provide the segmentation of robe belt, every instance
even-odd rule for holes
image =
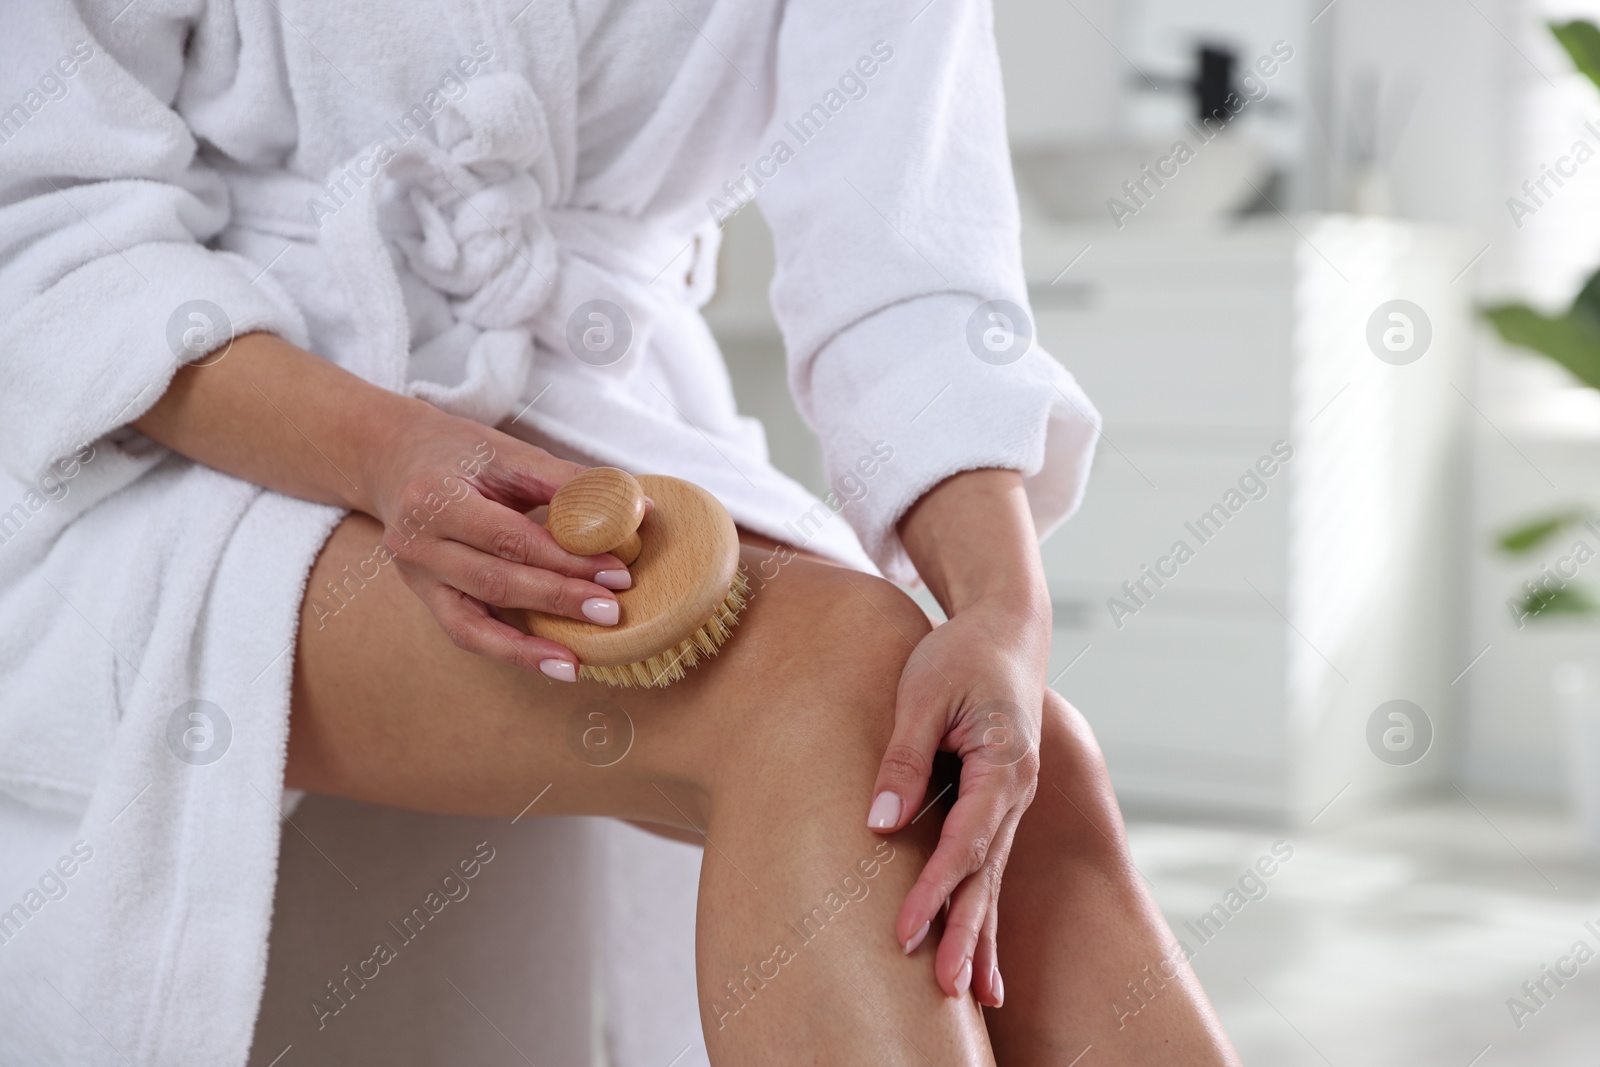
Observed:
[[[398,267],[445,298],[459,326],[472,331],[465,382],[451,384],[452,393],[477,394],[467,413],[480,418],[502,417],[520,391],[533,357],[531,341],[554,353],[568,349],[568,318],[592,300],[607,300],[621,306],[637,336],[696,310],[711,291],[717,242],[714,223],[691,235],[649,220],[561,203],[560,170],[543,107],[526,78],[512,72],[481,76],[461,100],[450,102],[435,116],[436,140],[417,135],[397,148],[369,147],[335,170],[324,187],[290,174],[227,174],[236,201],[235,224],[317,244],[346,292],[362,350],[354,371],[388,388],[404,388],[411,341]]]

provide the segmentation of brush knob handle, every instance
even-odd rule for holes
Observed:
[[[632,587],[614,594],[620,606],[620,621],[612,626],[534,611],[507,611],[507,620],[528,633],[556,642],[576,653],[582,669],[640,664],[695,637],[725,605],[741,564],[738,528],[724,506],[709,492],[687,481],[660,475],[640,475],[637,483],[655,504],[638,532],[645,549],[630,566]],[[590,472],[579,477],[620,482],[616,472]],[[567,500],[551,510],[558,519]],[[570,496],[583,486],[574,478]],[[595,513],[585,506],[578,515]],[[614,486],[607,495],[618,498]]]
[[[613,467],[596,467],[581,472],[559,488],[550,501],[546,527],[563,549],[578,555],[614,554],[626,565],[633,563],[642,549],[637,531],[645,515],[645,493],[631,474]]]

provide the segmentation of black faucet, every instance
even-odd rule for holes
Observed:
[[[1234,94],[1239,102],[1245,99],[1242,93],[1236,93],[1234,77],[1238,61],[1237,53],[1228,48],[1202,43],[1197,52],[1197,73],[1189,85],[1197,105],[1196,119],[1200,121],[1210,118],[1226,123],[1234,114],[1226,105],[1227,98]]]
[[[1247,98],[1238,88],[1236,79],[1239,57],[1235,50],[1224,45],[1200,42],[1195,51],[1195,73],[1188,77],[1140,73],[1135,84],[1142,88],[1152,87],[1162,91],[1191,93],[1194,103],[1193,119],[1201,123],[1211,120],[1225,125],[1241,110]],[[1227,103],[1230,96],[1234,97],[1235,108],[1228,108]]]

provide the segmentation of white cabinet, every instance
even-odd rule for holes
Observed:
[[[1466,287],[1452,284],[1474,251],[1454,235],[1385,221],[1330,217],[1222,228],[1028,228],[1024,246],[1040,342],[1072,369],[1107,419],[1084,510],[1044,548],[1057,617],[1051,676],[1094,724],[1124,802],[1139,806],[1227,809],[1309,820],[1337,795],[1340,814],[1353,814],[1379,794],[1422,787],[1438,777],[1452,717],[1450,679],[1461,667],[1460,596],[1445,576],[1459,562],[1460,427],[1472,413],[1465,361],[1470,312]],[[1434,726],[1435,750],[1403,767],[1383,762],[1367,746],[1367,719],[1391,698],[1415,702]],[[1367,340],[1375,311],[1377,350]]]
[[[1466,664],[1462,596],[1446,576],[1461,571],[1461,428],[1474,415],[1465,359],[1470,321],[1466,281],[1454,284],[1476,250],[1449,233],[1379,220],[1330,217],[1191,228],[1137,219],[1121,232],[1106,225],[1024,227],[1024,251],[1039,341],[1072,369],[1107,419],[1086,503],[1043,549],[1057,611],[1050,677],[1093,723],[1126,804],[1309,819],[1339,796],[1319,825],[1355,814],[1377,795],[1436,784],[1452,734],[1451,681]],[[724,240],[721,291],[706,310],[730,363],[743,410],[766,422],[777,462],[802,480],[820,486],[814,444],[783,392],[779,340],[764,299],[772,253],[764,226],[748,211],[731,220]],[[1378,761],[1366,744],[1367,719],[1392,698],[1416,702],[1435,726],[1433,750],[1411,765]],[[1381,305],[1400,298],[1418,306],[1432,336],[1422,357],[1402,365],[1380,360],[1367,341],[1368,322]],[[1174,570],[1158,587],[1144,567]],[[1193,553],[1182,564],[1171,558],[1179,540]],[[1134,610],[1113,619],[1112,598]],[[1142,581],[1137,604],[1122,587]]]

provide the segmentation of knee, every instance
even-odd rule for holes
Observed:
[[[1082,861],[1102,860],[1119,868],[1130,861],[1123,824],[1102,751],[1086,718],[1069,702],[1054,690],[1046,689],[1040,748],[1040,783],[1038,797],[1052,810],[1050,819],[1064,839],[1059,843]]]
[[[1083,783],[1103,783],[1109,793],[1109,778],[1103,754],[1088,722],[1078,709],[1055,690],[1047,688],[1045,692],[1041,741],[1041,767]]]
[[[914,601],[891,582],[865,573],[803,559],[794,559],[769,581],[754,565],[748,568],[752,577],[751,620],[764,641],[775,641],[784,654],[772,657],[797,666],[797,673],[819,678],[831,670],[876,670],[896,660],[902,666],[917,642],[931,630],[930,621]],[[747,566],[758,550],[747,549]]]
[[[916,602],[888,581],[863,573],[796,558],[772,579],[754,578],[759,572],[751,565],[753,593],[731,650],[745,659],[746,669],[735,673],[758,680],[761,702],[783,710],[762,720],[791,748],[816,743],[836,746],[865,741],[886,742],[892,731],[895,695],[901,674],[917,643],[931,630],[931,623]]]

